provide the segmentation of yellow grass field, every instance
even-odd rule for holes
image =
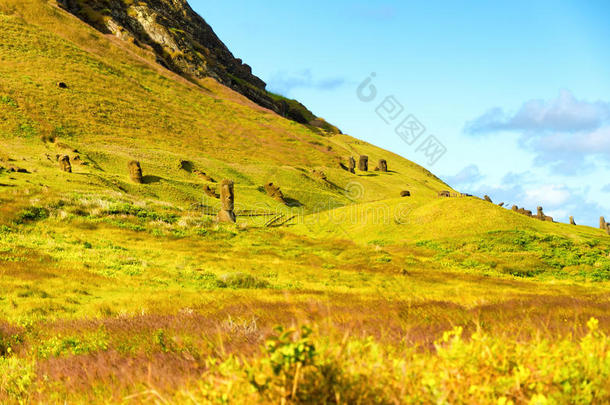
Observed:
[[[211,79],[188,81],[156,65],[151,53],[100,33],[58,8],[51,0],[0,0],[0,381],[0,403],[203,403],[385,404],[408,403],[533,404],[610,403],[610,235],[599,229],[538,221],[473,197],[439,198],[439,191],[458,192],[423,168],[399,156],[345,135],[323,133],[277,116]],[[235,181],[237,224],[217,224],[214,219],[221,202],[203,192],[206,186],[216,190],[222,178]],[[349,173],[340,167],[350,156],[368,155],[371,167],[386,158],[390,170]],[[142,164],[144,183],[130,182],[127,163],[135,159]],[[272,199],[263,188],[270,181],[281,188],[287,204]],[[72,160],[72,173],[60,171],[56,156],[66,154]],[[411,191],[411,197],[399,197],[402,190]],[[204,171],[213,181],[195,174]]]

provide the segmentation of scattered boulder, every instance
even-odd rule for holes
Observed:
[[[570,225],[576,225],[575,220],[573,216],[570,216],[569,221],[570,221]]]
[[[607,224],[605,219],[602,215],[602,217],[600,217],[600,229],[605,229],[603,230],[607,229]]]
[[[505,204],[506,203],[502,202],[498,204],[499,207],[503,207]]]
[[[194,170],[194,166],[193,163],[187,160],[180,160],[179,162],[178,169],[186,171],[190,173]]]
[[[485,201],[490,202],[488,203],[493,203],[493,202],[489,196],[487,195],[484,196]]]
[[[364,155],[361,155],[359,158],[358,169],[365,172],[368,171],[368,156]]]
[[[72,169],[69,156],[67,155],[61,155],[58,160],[60,169],[65,172],[71,173]]]
[[[384,172],[388,172],[388,169],[387,162],[385,159],[381,159],[380,161],[379,159],[379,163],[378,165],[379,171]]]
[[[264,185],[265,192],[271,197],[277,201],[282,203],[286,203],[284,196],[279,186],[277,186],[270,182]]]
[[[134,160],[133,160],[128,163],[129,174],[131,179],[134,183],[141,184],[143,183],[143,179],[141,166],[139,162]]]
[[[57,82],[57,87],[61,89],[67,89],[68,87],[66,83],[64,82]]]
[[[232,223],[236,223],[236,216],[234,212],[234,185],[233,181],[225,179],[220,184],[220,193],[221,207],[222,207],[217,216],[218,222]]]
[[[26,169],[12,165],[6,168],[6,171],[12,173],[28,173],[30,172]]]
[[[443,190],[438,193],[438,197],[451,197],[451,195],[450,191]]]
[[[411,195],[410,191],[408,191],[404,190],[406,191],[401,191],[400,196],[403,197],[410,197]]]
[[[353,174],[355,174],[356,162],[354,158],[352,157],[350,157],[349,160],[349,171]]]

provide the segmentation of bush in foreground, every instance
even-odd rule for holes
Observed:
[[[399,351],[371,340],[347,339],[334,343],[324,339],[313,339],[307,327],[300,331],[277,329],[278,334],[270,339],[266,346],[266,355],[250,364],[246,361],[233,358],[218,364],[211,364],[210,371],[201,381],[198,390],[181,393],[176,402],[202,400],[217,403],[246,403],[339,404],[365,403],[370,404],[476,403],[481,404],[601,404],[610,402],[610,347],[608,337],[598,330],[598,320],[592,319],[588,323],[589,333],[580,340],[566,338],[554,341],[543,339],[527,342],[518,342],[477,333],[465,340],[459,327],[445,334],[436,344],[433,351],[419,351],[411,348]]]

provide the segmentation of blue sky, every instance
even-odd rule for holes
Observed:
[[[572,214],[578,223],[596,226],[601,215],[610,218],[610,115],[610,1],[574,1],[438,2],[313,0],[308,2],[235,0],[228,2],[189,0],[192,7],[203,16],[234,54],[252,66],[253,72],[268,83],[268,89],[299,100],[350,135],[389,149],[430,169],[457,189],[534,210],[538,204],[544,206],[546,213],[563,222]],[[425,133],[410,146],[394,130],[409,115],[425,128]],[[419,147],[431,134],[448,150],[435,164]],[[356,88],[374,72],[375,76],[370,83],[378,91],[375,100],[363,103]]]

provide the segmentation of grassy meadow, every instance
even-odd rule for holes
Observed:
[[[159,67],[149,51],[101,34],[55,6],[52,0],[0,0],[0,351],[0,403],[319,404],[467,403],[472,404],[601,404],[610,402],[610,237],[600,229],[534,220],[473,197],[438,198],[438,191],[452,189],[428,171],[403,158],[346,135],[326,133],[285,120],[211,80],[189,81]],[[237,224],[218,224],[213,220],[221,202],[203,190],[226,178],[235,181]],[[371,168],[386,158],[390,172],[347,172],[340,167],[350,156],[368,155]],[[145,184],[131,183],[126,164],[134,158],[142,164]],[[278,184],[286,198],[285,205],[265,193],[264,183]],[[56,155],[70,155],[73,173],[59,171]],[[412,197],[399,198],[402,190],[410,190]]]

